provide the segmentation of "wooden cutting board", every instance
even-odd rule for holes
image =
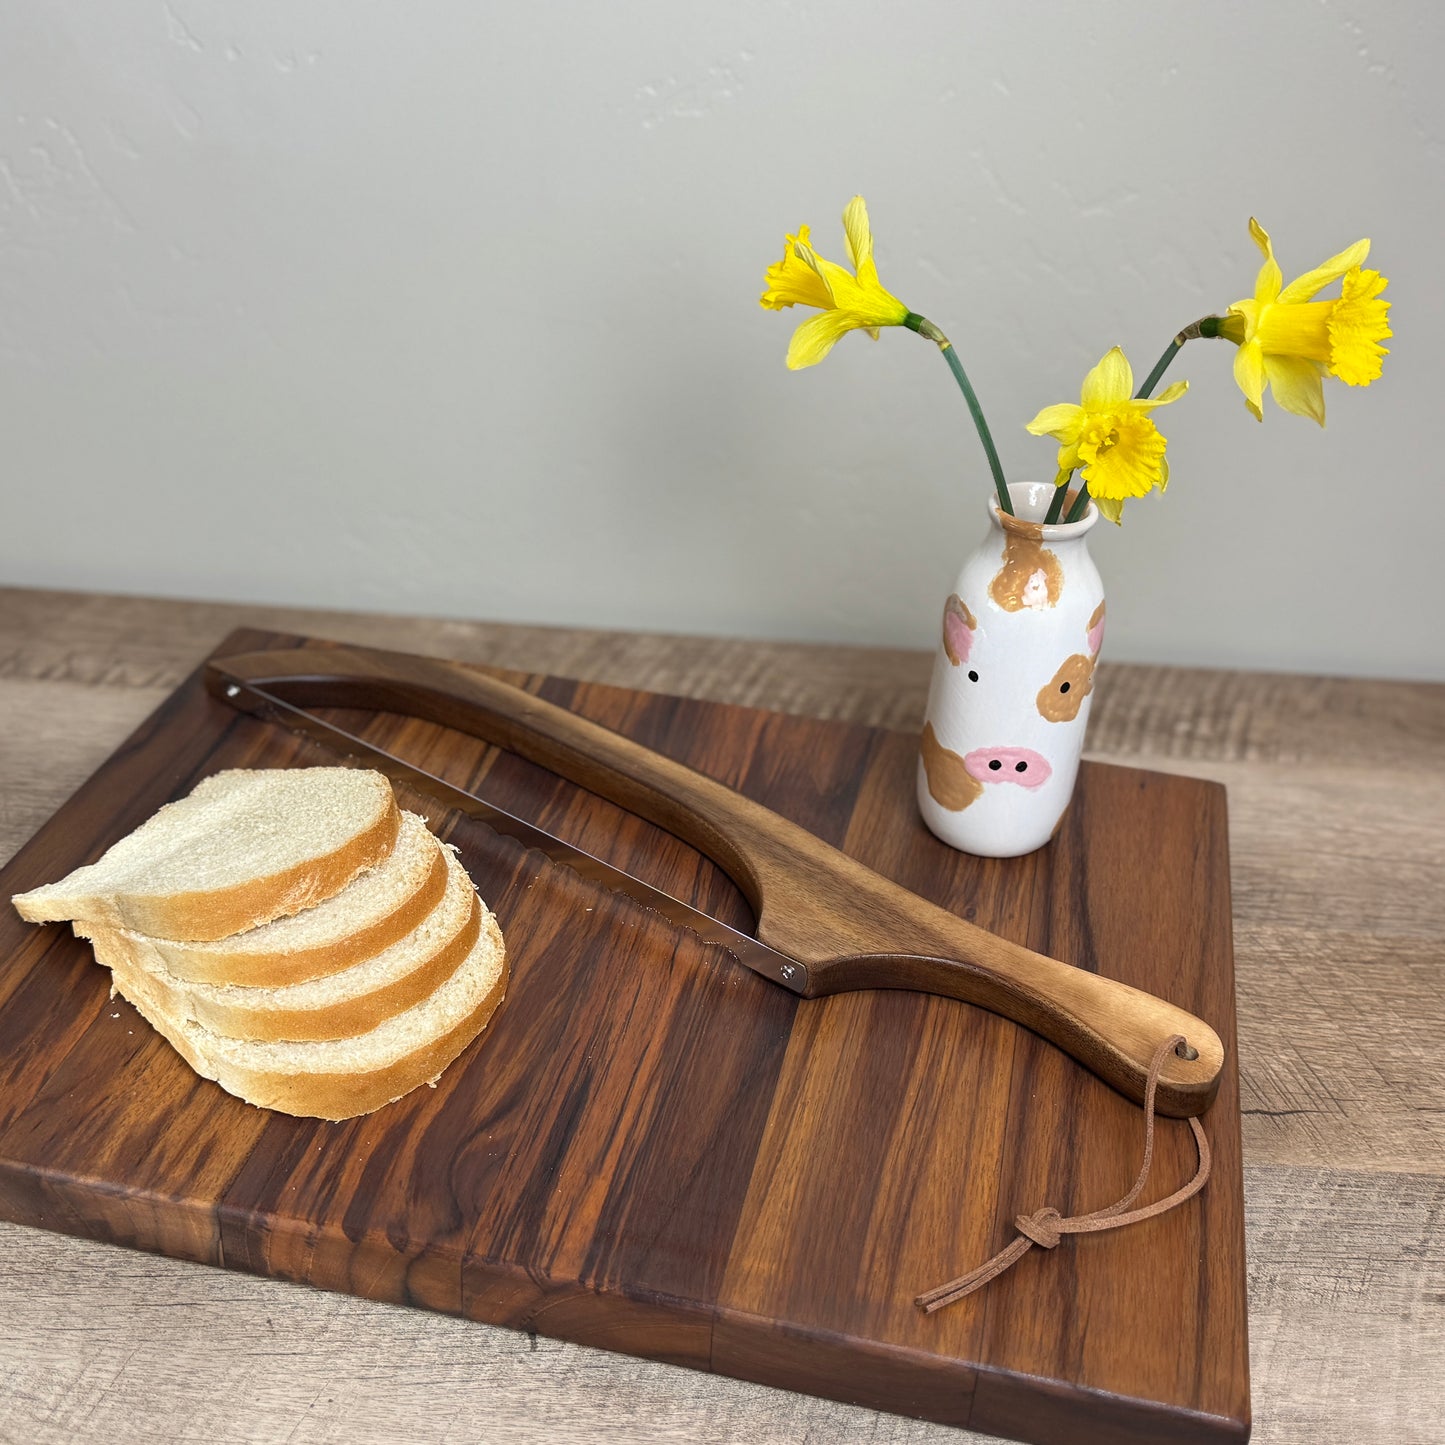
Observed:
[[[1225,797],[1216,783],[1087,763],[1056,841],[1023,860],[979,860],[951,851],[923,830],[912,802],[916,740],[903,734],[557,679],[529,679],[541,694],[735,786],[909,888],[1005,936],[1165,996],[1210,1021],[1230,1050],[1217,1101],[1205,1118],[1216,1164],[1202,1196],[1145,1224],[1035,1250],[982,1292],[930,1317],[913,1307],[913,1295],[975,1266],[1013,1237],[1012,1218],[1050,1203],[1067,1215],[1112,1203],[1134,1177],[1142,1143],[1141,1111],[1030,1032],[964,1003],[895,991],[802,1001],[661,919],[406,791],[400,799],[452,842],[504,926],[513,972],[507,1000],[490,1027],[439,1080],[372,1115],[335,1125],[256,1110],[195,1075],[109,986],[84,943],[0,908],[0,1215],[14,1221],[485,1321],[1035,1442],[1243,1441],[1249,1430],[1243,1211]],[[210,699],[191,677],[0,872],[3,897],[64,875],[216,769],[334,762],[325,751]],[[331,711],[346,726],[744,928],[749,911],[725,876],[681,842],[515,757],[417,720]],[[1187,1125],[1163,1119],[1145,1202],[1171,1192],[1194,1168]],[[245,629],[225,639],[216,656],[307,641]]]

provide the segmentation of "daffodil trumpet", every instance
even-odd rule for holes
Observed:
[[[1054,494],[1043,522],[1056,523],[1065,509],[1076,472],[1080,480],[1064,521],[1078,522],[1092,499],[1101,514],[1118,524],[1125,500],[1168,487],[1166,440],[1152,421],[1152,411],[1181,397],[1189,383],[1174,383],[1156,400],[1153,392],[1186,342],[1201,338],[1223,338],[1235,344],[1234,377],[1253,416],[1262,420],[1263,392],[1269,388],[1280,408],[1324,422],[1323,380],[1330,377],[1364,387],[1380,376],[1391,303],[1380,298],[1389,282],[1376,271],[1363,269],[1371,244],[1364,238],[1286,285],[1267,232],[1251,217],[1248,230],[1264,257],[1252,296],[1233,303],[1223,315],[1204,316],[1176,334],[1136,392],[1129,362],[1116,346],[1086,375],[1078,402],[1044,407],[1026,427],[1033,435],[1050,435],[1060,442]],[[1003,469],[980,403],[954,347],[941,330],[882,286],[873,257],[873,242],[864,199],[855,195],[842,214],[850,268],[826,260],[814,250],[807,225],[787,237],[782,259],[767,269],[760,305],[776,311],[801,304],[818,312],[798,325],[788,347],[787,366],[794,370],[816,364],[851,330],[865,330],[875,341],[884,326],[903,326],[938,345],[965,399],[993,475],[1001,512],[1013,513]],[[1333,282],[1340,282],[1340,296],[1319,301],[1317,295]]]
[[[963,394],[987,457],[1003,511],[1013,514],[1002,467],[978,399],[948,338],[926,318],[914,312],[881,285],[872,253],[873,245],[865,201],[856,195],[843,212],[845,239],[852,270],[821,257],[813,247],[808,226],[800,226],[798,235],[787,235],[782,259],[768,268],[760,304],[767,309],[779,310],[797,305],[813,307],[821,313],[800,324],[791,340],[786,361],[789,369],[800,369],[820,362],[848,330],[863,329],[876,339],[883,326],[903,326],[938,344]]]
[[[1081,487],[1066,520],[1072,523],[1083,516],[1091,495],[1101,514],[1118,523],[1125,499],[1167,488],[1166,439],[1159,433],[1150,413],[1178,399],[1187,390],[1188,382],[1173,383],[1157,400],[1134,397],[1133,372],[1120,347],[1113,347],[1084,378],[1078,403],[1061,403],[1043,408],[1026,427],[1033,435],[1050,435],[1060,442],[1057,464],[1064,486],[1074,469],[1081,472]]]
[[[1233,375],[1253,416],[1262,421],[1263,392],[1268,386],[1281,409],[1314,419],[1322,427],[1326,418],[1322,382],[1331,376],[1353,386],[1367,386],[1381,375],[1383,357],[1389,353],[1381,343],[1393,334],[1387,321],[1391,303],[1379,299],[1389,282],[1377,271],[1362,269],[1372,243],[1364,238],[1286,285],[1268,233],[1251,217],[1249,230],[1264,259],[1257,276],[1254,295],[1230,305],[1220,333],[1237,345]],[[1342,292],[1333,300],[1316,300],[1318,293],[1337,280]]]
[[[1149,399],[1158,383],[1186,342],[1201,337],[1219,337],[1225,335],[1226,317],[1210,316],[1199,319],[1180,331],[1171,341],[1148,376],[1135,394],[1135,399],[1141,401]],[[1053,524],[1059,520],[1075,469],[1060,469],[1055,481],[1056,492],[1044,520],[1045,524]],[[1089,499],[1087,482],[1081,486],[1065,522],[1075,522],[1083,516]]]

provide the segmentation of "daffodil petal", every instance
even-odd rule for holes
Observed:
[[[798,304],[825,309],[832,307],[834,303],[829,287],[817,268],[805,258],[812,255],[809,239],[809,227],[802,225],[797,236],[787,236],[783,258],[766,269],[765,288],[759,302],[764,308],[778,310]]]
[[[875,281],[865,285],[838,267],[841,277],[832,287],[836,306],[861,318],[857,324],[870,326],[901,325],[908,315],[910,309]]]
[[[876,340],[879,327],[902,325],[911,315],[910,309],[879,283],[872,259],[872,239],[863,197],[855,196],[844,211],[844,227],[854,272],[824,258],[813,249],[808,226],[800,226],[797,236],[789,236],[782,260],[767,269],[760,305],[777,311],[798,304],[815,307],[824,314],[800,325],[790,341],[787,365],[795,369],[817,364],[848,329],[866,329]]]
[[[1159,462],[1160,476],[1159,489],[1161,493],[1167,491],[1170,476],[1169,465],[1166,457],[1161,457]]]
[[[865,202],[861,195],[855,195],[848,204],[843,214],[843,222],[849,258],[855,272],[861,274],[864,264],[872,262],[872,242],[871,231]]]
[[[1340,278],[1347,272],[1362,265],[1369,253],[1371,242],[1366,237],[1293,281],[1280,292],[1277,299],[1282,303],[1294,303],[1308,301],[1323,287]]]
[[[1121,525],[1121,520],[1124,503],[1124,498],[1109,498],[1099,497],[1090,495],[1100,514],[1116,525]]]
[[[1282,273],[1277,263],[1271,259],[1262,265],[1256,277],[1254,300],[1259,307],[1273,304],[1278,297],[1282,283]]]
[[[1062,403],[1044,407],[1026,426],[1026,430],[1035,436],[1052,435],[1061,441],[1067,439],[1067,433],[1076,432],[1085,412],[1081,406],[1070,403]]]
[[[1262,420],[1262,402],[1264,386],[1266,381],[1262,347],[1256,342],[1245,342],[1237,349],[1233,366],[1234,378],[1244,396],[1248,406],[1258,420]]]
[[[871,326],[900,325],[909,314],[909,308],[890,293],[878,282],[871,261],[865,264],[862,276],[856,277],[844,267],[814,255],[813,259],[826,283],[832,299],[831,304],[838,309],[856,313],[867,318],[866,324]]]
[[[829,310],[807,320],[794,331],[787,354],[788,369],[802,369],[815,364],[824,359],[839,339],[850,330],[859,326],[859,319],[853,314],[836,310]]]
[[[760,304],[767,309],[779,310],[798,304],[824,309],[832,308],[833,301],[826,285],[816,273],[806,266],[788,268],[784,265],[769,267],[765,277],[765,289],[760,298]]]
[[[1226,314],[1226,327],[1223,335],[1237,345],[1252,338],[1257,330],[1261,308],[1252,297],[1235,303],[1228,308]]]
[[[1155,398],[1134,400],[1133,405],[1138,408],[1146,411],[1171,403],[1187,392],[1190,382],[1182,380],[1171,384],[1165,391]]]
[[[1131,399],[1133,391],[1133,377],[1132,370],[1121,349],[1115,345],[1085,377],[1081,393],[1082,406],[1088,410],[1099,410],[1114,406]]]
[[[1251,217],[1249,223],[1250,234],[1265,257],[1264,263],[1257,274],[1254,299],[1260,305],[1269,304],[1277,299],[1282,282],[1282,273],[1273,256],[1272,245],[1269,235],[1255,218]]]
[[[1312,418],[1323,427],[1325,420],[1325,408],[1322,383],[1323,373],[1320,364],[1305,358],[1264,354],[1263,367],[1277,404],[1284,410]]]
[[[857,282],[846,268],[821,256],[806,242],[806,238],[800,238],[794,249],[798,260],[815,273],[823,283],[830,297],[829,306],[844,306],[853,291],[857,290]]]
[[[1060,440],[1056,486],[1064,484],[1070,472],[1077,469],[1100,511],[1117,524],[1121,518],[1123,500],[1167,486],[1166,440],[1149,414],[1154,408],[1174,401],[1186,391],[1188,382],[1174,382],[1158,399],[1134,399],[1132,370],[1121,348],[1115,346],[1088,373],[1081,389],[1082,405],[1060,404],[1043,408],[1025,428],[1034,435],[1050,434]]]

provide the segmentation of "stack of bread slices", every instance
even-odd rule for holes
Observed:
[[[197,1071],[251,1103],[297,1115],[339,1119],[367,1113],[436,1078],[484,1028],[503,997],[508,972],[501,931],[450,847],[437,841],[422,818],[399,810],[387,779],[379,773],[340,767],[228,771],[215,774],[111,847],[97,862],[13,899],[20,914],[31,922],[69,921],[111,971],[113,984]]]

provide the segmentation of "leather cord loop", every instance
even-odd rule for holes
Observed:
[[[1015,1229],[1034,1244],[1047,1249],[1052,1249],[1058,1245],[1062,1237],[1057,1225],[1060,1221],[1059,1213],[1051,1207],[1045,1207],[1031,1216],[1018,1216],[1015,1221]]]
[[[1145,1136],[1142,1165],[1131,1188],[1114,1204],[1085,1215],[1063,1217],[1049,1205],[1015,1219],[1016,1239],[976,1270],[915,1298],[915,1304],[926,1313],[932,1313],[974,1292],[1009,1268],[1035,1245],[1051,1250],[1058,1245],[1063,1235],[1094,1232],[1122,1227],[1160,1215],[1199,1193],[1208,1181],[1213,1163],[1207,1137],[1197,1117],[1188,1120],[1198,1151],[1199,1166],[1190,1181],[1165,1198],[1135,1210],[1128,1209],[1146,1185],[1152,1167],[1155,1123],[1155,1099],[1160,1071],[1168,1054],[1187,1040],[1178,1034],[1162,1042],[1154,1055],[1148,1073],[1144,1102]]]

